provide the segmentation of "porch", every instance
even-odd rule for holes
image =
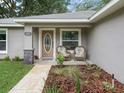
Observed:
[[[83,65],[92,64],[92,62],[88,60],[84,61],[76,61],[73,60],[69,61],[64,61],[63,64],[66,65]],[[37,59],[39,60],[34,60],[34,64],[37,65],[57,65],[57,62],[55,61],[47,60]]]
[[[35,25],[30,24],[25,26],[24,39],[25,43],[24,44],[24,62],[27,63],[31,63],[35,60],[39,60],[34,62],[45,64],[47,64],[45,63],[51,64],[50,62],[52,62],[52,64],[57,63],[55,62],[57,54],[57,50],[58,46],[64,46],[71,55],[73,55],[75,51],[74,51],[76,47],[81,46],[83,46],[85,49],[87,55],[87,33],[89,29],[90,25],[88,24],[65,24],[61,24],[59,25],[55,24],[51,26],[47,24],[43,26],[44,25],[39,24]],[[74,60],[78,62],[74,62],[77,64],[79,63],[80,65],[80,61],[74,59],[76,58],[72,57],[71,58],[71,59],[66,62],[65,63],[65,64],[70,63],[74,63],[73,59]],[[86,63],[85,61],[84,63]]]

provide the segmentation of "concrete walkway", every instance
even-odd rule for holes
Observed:
[[[44,86],[45,81],[47,78],[49,71],[51,67],[51,65],[35,65],[31,71],[18,83],[15,87],[11,89],[9,93],[41,93]]]

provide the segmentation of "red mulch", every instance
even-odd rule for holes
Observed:
[[[124,93],[124,84],[122,84],[118,81],[115,78],[115,90],[116,91],[112,92],[112,90],[106,91],[103,86],[103,82],[107,81],[107,82],[111,83],[112,79],[111,81],[111,75],[106,72],[102,69],[100,69],[101,75],[100,73],[99,77],[94,76],[93,73],[97,71],[97,66],[95,65],[91,65],[92,69],[89,70],[87,67],[88,66],[82,65],[80,65],[75,67],[79,68],[82,74],[81,77],[82,75],[81,79],[85,81],[87,81],[87,83],[86,84],[82,84],[80,90],[81,92],[80,93]],[[53,84],[57,86],[57,88],[61,88],[60,91],[60,93],[76,93],[75,81],[69,77],[61,76],[57,75],[54,73],[53,72],[55,69],[59,67],[60,66],[52,66],[51,70],[50,71],[47,79],[42,93],[45,93],[45,89],[49,86],[53,86]]]

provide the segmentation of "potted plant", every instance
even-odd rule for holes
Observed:
[[[56,60],[59,65],[63,65],[64,59],[64,58],[63,54],[58,54]]]

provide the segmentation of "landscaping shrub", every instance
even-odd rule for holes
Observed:
[[[58,75],[70,77],[70,78],[75,79],[77,77],[81,77],[80,72],[80,70],[78,68],[74,67],[65,67],[61,68],[56,68],[54,71],[54,73]]]
[[[52,86],[50,87],[49,87],[45,89],[45,93],[60,93],[58,88],[56,86]]]
[[[11,60],[9,56],[7,56],[2,60],[6,61],[10,61]]]
[[[21,57],[15,56],[16,57],[11,60],[16,61],[21,61],[23,60],[19,58]]]
[[[94,65],[88,65],[70,66],[65,66],[65,65],[60,68],[60,66],[52,66],[52,67],[49,74],[45,84],[43,93],[46,93],[45,90],[48,87],[54,84],[54,85],[58,86],[57,87],[60,91],[60,93],[124,93],[124,85],[116,80],[115,78],[114,81],[114,86],[112,83],[112,76],[106,72],[104,70],[93,64]]]
[[[111,83],[107,82],[102,82],[103,86],[106,91],[110,91],[110,90],[114,91],[114,88]]]
[[[81,82],[79,77],[78,76],[75,78],[76,86],[76,93],[80,93]]]
[[[64,56],[62,54],[58,54],[56,60],[58,64],[63,65],[64,60]]]
[[[54,71],[54,73],[61,76],[65,76],[67,72],[67,69],[63,68],[56,68]]]

